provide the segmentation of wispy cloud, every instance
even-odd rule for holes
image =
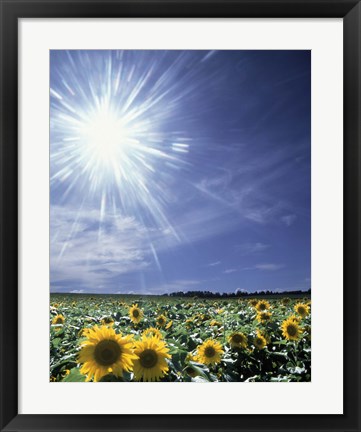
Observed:
[[[209,267],[212,267],[217,266],[221,264],[221,261],[217,261],[209,263],[205,266]]]
[[[279,264],[268,263],[264,264],[256,264],[254,267],[255,269],[265,271],[275,271],[284,268],[284,266],[283,264]]]
[[[289,227],[290,226],[296,221],[297,217],[295,214],[290,214],[281,217],[281,221],[287,226]]]
[[[206,192],[216,191],[220,189],[225,189],[230,183],[232,179],[232,174],[230,170],[227,171],[223,169],[220,173],[221,174],[210,177],[204,177],[199,183],[195,185],[199,190]]]
[[[246,293],[250,292],[246,289],[240,288],[236,288],[234,292],[236,293],[234,294],[242,293]]]
[[[71,281],[78,288],[100,288],[120,275],[140,270],[147,267],[149,263],[144,245],[144,240],[147,235],[146,229],[131,218],[123,218],[119,216],[103,216],[101,225],[99,224],[100,218],[99,212],[94,210],[77,210],[59,206],[51,206],[51,284],[55,285]]]
[[[269,205],[253,205],[244,211],[244,217],[249,220],[256,223],[261,224],[267,224],[275,220],[276,215],[280,212],[280,203]]]
[[[291,157],[289,151],[284,148],[263,153],[243,155],[238,170],[230,169],[231,165],[220,170],[210,177],[204,177],[195,186],[203,195],[219,205],[223,205],[230,212],[236,212],[246,221],[261,225],[277,224],[280,220],[289,227],[295,221],[294,206],[280,193],[279,182],[293,170],[297,155],[303,155],[304,149],[304,142],[299,142],[294,146]]]
[[[266,263],[260,263],[262,264],[257,264],[253,266],[247,267],[242,268],[242,270],[251,270],[270,271],[276,271],[281,269],[285,267],[285,265],[284,264]]]
[[[246,243],[238,245],[235,246],[235,250],[240,253],[244,255],[249,255],[262,252],[270,248],[270,246],[271,245],[260,242],[257,242],[253,243]]]
[[[227,269],[222,272],[225,274],[230,274],[235,272],[239,270],[235,268],[229,268],[231,269]]]

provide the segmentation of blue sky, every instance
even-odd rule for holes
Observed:
[[[282,291],[310,288],[310,216],[311,56],[309,51],[83,51],[50,51],[50,76],[50,279],[52,292],[116,293],[159,294],[176,291],[205,290],[224,292],[267,290]]]

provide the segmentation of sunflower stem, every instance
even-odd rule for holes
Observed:
[[[294,353],[296,365],[297,367],[298,359],[298,352],[297,354],[298,348],[297,350],[298,346],[298,345],[296,341],[294,341]]]

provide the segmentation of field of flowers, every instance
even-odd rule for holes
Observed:
[[[311,304],[309,298],[282,298],[198,299],[163,297],[150,297],[52,294],[50,305],[50,382],[114,381],[212,382],[219,381],[234,382],[311,381]]]

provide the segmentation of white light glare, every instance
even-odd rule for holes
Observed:
[[[85,158],[91,165],[96,163],[99,168],[108,169],[115,163],[121,163],[125,153],[131,143],[129,132],[125,126],[123,121],[113,112],[108,109],[101,109],[85,122],[80,129],[80,136],[82,149],[86,156]]]

